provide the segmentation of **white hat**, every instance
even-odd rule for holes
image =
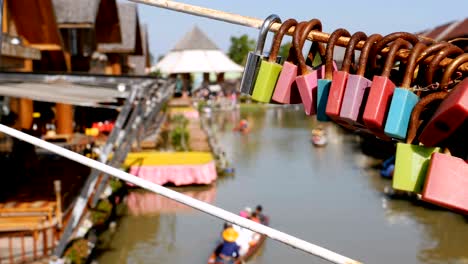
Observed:
[[[252,214],[252,209],[249,207],[245,207],[244,210],[250,214],[251,212]]]

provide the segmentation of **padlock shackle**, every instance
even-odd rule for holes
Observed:
[[[420,42],[415,45],[411,51],[410,55],[409,55],[401,87],[404,88],[410,89],[414,76],[414,72],[419,62],[421,62],[422,58],[420,55],[427,49],[427,46],[422,42]]]
[[[382,36],[379,34],[373,34],[366,40],[364,45],[361,51],[358,65],[358,69],[356,73],[356,74],[360,76],[364,76],[366,69],[370,53],[374,44],[382,39]]]
[[[320,31],[320,33],[322,29],[322,25],[319,19],[312,19],[305,25],[303,29],[300,33],[301,37],[293,40],[297,58],[298,60],[299,68],[301,75],[307,74],[308,70],[305,59],[302,53],[302,50],[306,40],[310,32],[314,30],[315,31]]]
[[[447,89],[451,77],[455,72],[458,68],[461,65],[467,62],[468,62],[468,53],[465,53],[460,55],[451,61],[451,62],[446,68],[440,83],[440,87],[445,90]]]
[[[303,21],[302,22],[298,22],[295,28],[294,27],[294,32],[292,38],[292,42],[290,48],[288,52],[288,56],[285,60],[293,64],[298,64],[297,53],[296,55],[295,47],[294,42],[295,44],[295,39],[300,38],[300,34],[301,34],[303,29],[307,22]]]
[[[433,102],[439,100],[443,100],[449,94],[445,91],[439,91],[441,92],[436,92],[428,95],[424,97],[417,103],[413,109],[411,116],[408,133],[406,143],[411,144],[415,143],[413,142],[416,138],[419,127],[421,125],[420,116],[421,114],[428,105]]]
[[[389,53],[388,51],[384,66],[381,76],[386,77],[390,77],[390,74],[393,67],[395,63],[396,57],[397,54],[400,49],[409,49],[411,44],[407,41],[400,38],[392,42],[390,46]]]
[[[261,56],[263,54],[263,50],[264,48],[267,35],[271,27],[274,23],[281,23],[281,20],[279,16],[275,14],[270,14],[264,21],[260,29],[257,41],[256,50],[255,48],[255,53]]]
[[[272,42],[272,46],[270,52],[270,54],[268,60],[269,62],[273,63],[275,62],[278,55],[282,40],[287,31],[292,27],[296,27],[298,23],[295,19],[291,18],[282,23]]]
[[[358,43],[363,40],[365,41],[367,39],[367,35],[363,32],[359,31],[352,35],[348,44],[346,47],[345,53],[342,65],[341,70],[342,71],[349,73],[352,64],[354,64],[355,58],[354,56],[357,43]]]
[[[332,80],[333,76],[333,60],[334,48],[337,41],[341,36],[351,37],[350,33],[345,29],[344,28],[340,28],[336,30],[330,35],[330,36],[326,49],[326,53],[325,74],[325,79],[330,80]]]
[[[369,57],[371,61],[370,68],[372,69],[376,69],[377,67],[377,57],[380,52],[385,48],[386,48],[388,44],[400,38],[407,41],[413,45],[411,46],[415,46],[419,41],[419,39],[414,35],[410,33],[406,32],[394,32],[383,37],[374,47]]]
[[[442,60],[451,56],[457,56],[464,53],[464,51],[460,48],[452,44],[449,44],[449,45],[442,49],[438,54],[434,56],[429,64],[425,77],[426,81],[426,84],[429,85],[433,83],[433,78],[436,71],[439,67],[439,65],[438,65]]]

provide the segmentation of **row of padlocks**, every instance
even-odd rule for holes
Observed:
[[[326,46],[314,40],[306,57],[303,51],[304,44],[311,32],[323,30],[321,22],[316,19],[305,22],[297,22],[294,18],[284,21],[272,41],[272,45],[268,56],[263,50],[268,31],[273,23],[281,23],[279,16],[271,15],[264,22],[260,30],[256,51],[249,53],[241,83],[241,93],[250,94],[253,100],[265,103],[302,104],[306,115],[315,115],[318,121],[333,121],[347,129],[376,136],[381,139],[398,141],[393,182],[394,189],[422,194],[423,200],[459,211],[468,213],[468,166],[467,162],[468,112],[468,80],[465,73],[456,70],[468,60],[468,54],[458,47],[447,42],[427,43],[410,33],[398,32],[383,36],[376,34],[368,36],[361,31],[351,35],[346,29],[337,29],[330,35]],[[340,70],[333,58],[335,45],[340,37],[350,37]],[[283,37],[293,27],[293,39],[289,54],[282,64],[278,54]],[[410,51],[406,59],[400,59],[397,55],[403,48]],[[364,41],[358,58],[354,59],[359,41]],[[445,58],[454,58],[445,68],[439,65]],[[449,151],[452,147],[460,153],[460,157],[452,156]],[[386,55],[381,54],[383,49],[387,49]]]

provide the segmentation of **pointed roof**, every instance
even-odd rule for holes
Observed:
[[[137,5],[132,3],[118,3],[118,12],[120,23],[120,27],[122,39],[121,43],[105,44],[100,43],[98,46],[98,51],[104,53],[128,53],[136,55],[142,55],[142,45],[138,13],[137,9]]]
[[[219,49],[214,43],[214,42],[209,39],[204,32],[203,32],[196,26],[194,26],[192,30],[185,35],[175,46],[172,50],[173,51],[190,50],[219,50]]]
[[[53,0],[53,5],[54,5],[57,23],[62,24],[95,24],[97,14],[100,1],[92,0],[78,0],[80,1],[72,0]]]

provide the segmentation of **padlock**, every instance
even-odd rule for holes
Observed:
[[[341,36],[351,37],[349,32],[345,29],[340,28],[334,31],[330,36],[327,45],[326,53],[325,76],[318,80],[317,87],[317,101],[316,99],[317,107],[317,121],[328,121],[330,120],[326,114],[326,110],[330,89],[331,84],[334,73],[334,69],[333,64],[336,64],[333,59],[335,44]]]
[[[268,103],[270,102],[274,89],[280,73],[282,69],[282,65],[275,62],[280,48],[282,39],[283,39],[284,35],[291,27],[295,27],[297,25],[297,21],[294,19],[288,19],[282,24],[274,38],[272,42],[271,52],[267,60],[262,60],[255,84],[254,89],[252,95],[252,99],[259,102]]]
[[[329,98],[327,104],[326,114],[334,121],[338,124],[349,129],[354,130],[358,129],[362,131],[364,130],[364,127],[358,127],[354,126],[346,121],[340,117],[341,110],[344,99],[345,91],[349,76],[352,76],[346,68],[349,68],[350,62],[349,52],[353,53],[354,46],[358,43],[354,43],[359,38],[353,38],[356,34],[351,38],[351,39],[347,47],[345,58],[343,62],[343,66],[342,71],[335,72],[333,78],[332,83],[330,89]],[[369,53],[373,45],[381,39],[381,35],[377,34],[373,34],[366,40],[364,45],[362,48],[358,64],[357,75],[363,76],[366,70],[366,66]]]
[[[452,44],[449,44],[433,57],[428,67],[427,68],[425,78],[426,76],[426,85],[430,85],[433,84],[433,78],[437,75],[437,71],[440,67],[440,62],[444,59],[446,58],[460,56],[458,55],[464,54],[464,51],[460,48]]]
[[[436,111],[432,118],[422,132],[419,138],[421,142],[428,146],[434,146],[446,139],[465,122],[468,122],[468,78],[464,78],[461,82],[456,85],[449,94]],[[466,53],[454,59],[446,68],[440,84],[440,88],[447,89],[449,85],[450,79],[459,66],[467,62],[468,60],[468,54]]]
[[[422,200],[467,214],[468,212],[468,197],[467,193],[468,187],[468,163],[460,158],[440,153],[433,153],[431,159],[427,172],[426,179],[422,195]]]
[[[326,115],[334,121],[340,124],[340,125],[347,126],[347,122],[342,122],[338,119],[344,94],[344,91],[349,74],[349,71],[353,62],[354,64],[354,58],[355,46],[362,40],[366,41],[367,35],[361,31],[354,33],[350,39],[346,49],[341,69],[333,73],[326,109]]]
[[[407,89],[402,89],[396,88],[394,92],[393,99],[389,110],[388,119],[385,128],[385,133],[390,136],[399,139],[404,139],[406,136],[407,126],[412,109],[419,98],[418,96]],[[439,63],[446,56],[459,53],[460,49],[449,43],[439,43],[429,47],[424,51],[423,55],[418,58],[419,61],[423,61],[434,53],[438,53],[433,58]],[[431,62],[427,68],[420,67],[420,72],[426,72],[425,76],[426,84],[431,84],[433,79],[432,75],[430,76],[426,73],[434,74],[435,72],[434,68],[438,68],[438,64],[433,64],[431,59]]]
[[[421,42],[418,42],[411,51],[405,71],[404,77],[401,86],[394,89],[393,95],[388,112],[384,130],[386,135],[395,138],[404,140],[406,137],[411,114],[414,107],[419,100],[419,96],[412,92],[410,88],[413,80],[414,72],[418,63],[419,63],[418,59],[421,53],[426,49],[426,45]]]
[[[249,52],[247,58],[246,63],[242,77],[240,85],[240,90],[242,93],[251,95],[254,87],[261,61],[262,61],[264,57],[263,52],[264,46],[268,32],[270,28],[273,23],[281,23],[281,19],[276,15],[272,14],[266,18],[261,27],[260,30],[255,52]]]
[[[438,92],[429,95],[421,99],[414,108],[412,113],[406,143],[397,143],[395,166],[393,180],[393,188],[397,190],[419,193],[422,191],[424,184],[427,171],[427,167],[432,154],[435,152],[440,152],[440,148],[431,147],[427,147],[419,145],[414,145],[417,134],[420,124],[420,116],[423,110],[432,104],[445,98],[446,94],[445,92]]]
[[[283,66],[273,93],[272,100],[278,103],[287,104],[297,104],[301,103],[301,101],[299,93],[295,79],[298,73],[298,68],[296,64],[298,63],[297,57],[294,45],[295,41],[294,40],[295,38],[299,38],[302,31],[307,23],[305,22],[300,22],[297,26],[294,32],[292,44],[289,51],[289,54],[286,60],[283,64]],[[315,18],[315,23],[317,28],[321,31],[321,22]],[[302,46],[300,49],[302,50]]]
[[[312,28],[310,30],[307,24],[306,27],[303,31],[300,39],[296,39],[294,44],[298,60],[299,66],[300,75],[296,76],[296,81],[299,92],[304,109],[306,115],[311,115],[316,113],[317,86],[317,82],[320,77],[324,76],[324,72],[325,68],[323,66],[320,66],[316,69],[312,69],[306,65],[306,61],[302,53],[302,49],[299,47],[302,47],[308,35],[311,30],[320,31]],[[316,52],[316,56],[321,53],[317,51],[322,46],[319,44],[313,45],[311,46],[316,48],[309,53],[309,55]],[[312,58],[311,61],[315,61]]]
[[[368,91],[367,101],[363,107],[364,110],[362,118],[365,125],[371,130],[373,134],[382,139],[389,140],[390,138],[384,134],[384,130],[387,114],[391,101],[395,87],[395,85],[390,78],[390,74],[393,67],[394,66],[397,53],[401,48],[409,48],[410,42],[413,46],[419,41],[418,38],[411,34],[404,32],[396,32],[386,36],[380,41],[376,45],[371,58],[370,57],[371,65],[375,65],[377,55],[387,44],[392,42],[390,49],[387,55],[381,76],[374,75]],[[360,93],[365,93],[365,91]]]

